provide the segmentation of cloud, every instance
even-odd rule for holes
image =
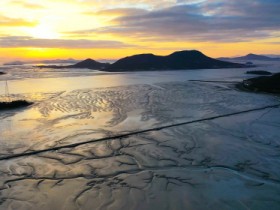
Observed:
[[[105,16],[127,16],[138,15],[142,15],[147,13],[147,10],[143,9],[135,8],[117,8],[113,9],[101,10],[100,11],[93,13],[89,13],[89,14]]]
[[[265,44],[271,44],[276,45],[280,45],[280,42],[265,42]],[[279,55],[279,57],[280,57],[280,56]]]
[[[27,2],[20,1],[18,0],[14,0],[12,3],[28,9],[33,9],[31,10],[36,9],[44,9],[45,7],[41,5]]]
[[[96,0],[80,0],[81,3],[85,3],[89,4],[94,5],[95,8],[100,8],[105,9],[105,8],[109,9],[116,8],[129,8],[133,7],[135,8],[150,9],[161,8],[170,6],[178,4],[176,0],[160,0],[162,1],[154,0],[121,0],[123,1],[117,0],[108,0],[104,1]]]
[[[0,37],[0,47],[5,48],[19,48],[23,47],[28,48],[59,48],[78,49],[82,49],[103,48],[126,48],[131,47],[134,45],[129,45],[118,41],[98,40],[91,40],[81,39],[77,40],[63,39],[36,39],[31,37],[25,36],[8,36],[4,37]]]
[[[0,14],[0,27],[11,27],[28,26],[34,26],[38,23],[37,22],[33,22],[18,18],[12,18],[4,16],[1,16]]]
[[[127,8],[123,11],[119,10],[103,10],[101,13],[110,15],[110,12],[119,11],[120,16],[116,17],[111,21],[109,26],[103,27],[96,29],[75,32],[80,34],[93,33],[107,33],[116,35],[133,37],[143,41],[196,41],[232,42],[251,41],[257,39],[276,37],[272,33],[280,30],[280,18],[279,14],[280,0],[256,0],[252,1],[236,0],[227,1],[221,0],[200,0],[195,1],[177,0],[175,6],[160,9],[146,10],[142,9],[140,13],[134,13],[134,9]]]

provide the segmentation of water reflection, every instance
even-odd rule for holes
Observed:
[[[12,127],[12,132],[3,132],[7,128],[2,126],[2,134],[0,138],[2,145],[0,153],[4,154],[34,150],[44,149],[52,147],[97,139],[103,137],[161,126],[225,114],[267,105],[275,102],[275,98],[271,96],[256,95],[247,93],[241,93],[219,85],[207,84],[203,84],[192,82],[173,82],[171,83],[159,83],[155,85],[136,85],[113,87],[84,89],[51,93],[41,93],[19,94],[19,96],[35,102],[32,106],[12,112],[2,112],[0,115],[2,125],[11,123]],[[69,85],[69,78],[61,78],[60,80],[67,79],[61,84]],[[85,77],[80,86],[85,85],[89,78]],[[14,145],[15,143],[21,145],[20,150]]]

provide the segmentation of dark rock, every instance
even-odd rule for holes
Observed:
[[[173,53],[167,56],[158,56],[151,54],[144,54],[136,55],[124,58],[119,60],[104,70],[109,71],[127,71],[146,70],[144,71],[151,70],[172,70],[195,69],[204,69],[227,68],[238,68],[247,67],[246,65],[222,61],[211,58],[206,56],[198,51],[193,50],[191,51],[182,51]]]

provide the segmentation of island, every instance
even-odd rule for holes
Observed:
[[[29,102],[25,100],[16,100],[14,101],[0,102],[0,110],[14,109],[28,106],[32,104],[32,102]]]
[[[272,73],[267,71],[261,70],[255,70],[253,71],[247,71],[246,74],[250,74],[261,75],[272,75]]]
[[[47,65],[35,66],[41,68],[53,68],[57,69],[70,68],[84,68],[104,71],[111,72],[118,72],[141,71],[166,70],[178,70],[201,69],[210,69],[233,68],[238,68],[253,67],[249,65],[223,61],[211,58],[198,51],[194,50],[186,51],[178,51],[166,56],[159,56],[151,54],[143,54],[135,55],[127,57],[120,59],[113,64],[105,63],[98,62],[92,59],[87,59],[72,65],[56,66],[58,65]]]
[[[280,92],[280,73],[276,73],[271,76],[262,76],[249,79],[245,80],[241,83],[236,86],[244,90],[248,90],[258,92],[262,92],[275,93],[279,94]]]
[[[201,69],[208,69],[231,68],[241,68],[248,67],[247,65],[217,60],[209,57],[198,51],[194,50],[186,51],[178,51],[166,56],[159,56],[151,54],[145,54],[135,55],[121,59],[112,64],[105,69],[105,71],[111,71],[109,72],[120,71],[137,71],[160,70],[178,70]]]

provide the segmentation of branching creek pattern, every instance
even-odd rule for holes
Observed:
[[[75,90],[67,92],[28,94],[20,96],[29,99],[36,98],[36,102],[30,107],[19,110],[0,112],[1,147],[0,152],[0,210],[119,210],[123,209],[158,210],[247,209],[259,210],[263,209],[276,210],[280,208],[280,100],[278,96],[237,91],[230,83],[187,81],[185,82],[169,82],[152,85],[134,85],[104,88]]]

